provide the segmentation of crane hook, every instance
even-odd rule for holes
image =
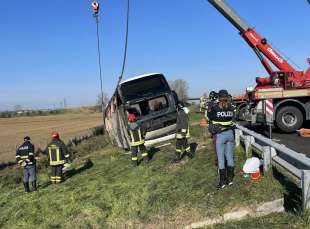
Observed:
[[[98,15],[99,11],[99,3],[97,1],[93,1],[91,5],[92,6],[93,14],[94,16]]]

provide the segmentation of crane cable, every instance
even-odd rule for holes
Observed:
[[[102,72],[101,59],[100,44],[99,27],[99,11],[100,7],[98,2],[95,0],[94,0],[91,5],[92,6],[93,14],[94,17],[96,21],[96,27],[97,45],[98,60],[99,70],[100,84],[101,96],[101,106],[103,118],[103,120],[105,119],[104,110],[104,98],[103,87]]]
[[[127,57],[128,41],[129,25],[130,8],[130,0],[127,0],[127,8],[126,25],[125,38],[125,42],[123,58],[121,73],[118,80],[117,84],[117,88],[118,87],[123,77],[126,65]]]

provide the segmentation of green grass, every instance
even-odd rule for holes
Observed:
[[[218,229],[228,229],[251,228],[259,228],[270,229],[301,228],[299,229],[309,228],[310,224],[309,214],[297,215],[290,213],[274,213],[267,216],[256,218],[251,218],[247,219],[237,222],[231,222],[229,223],[216,225],[211,228]]]
[[[178,165],[171,165],[170,161],[174,156],[174,144],[166,147],[155,153],[152,161],[148,164],[133,168],[130,163],[130,156],[123,151],[106,143],[104,137],[95,137],[79,145],[74,149],[76,158],[73,164],[74,175],[59,185],[47,185],[49,178],[47,173],[48,169],[41,165],[39,172],[39,191],[35,193],[25,194],[20,183],[21,170],[14,168],[0,171],[1,178],[0,187],[0,228],[98,228],[111,227],[118,228],[126,226],[130,228],[145,227],[178,227],[213,216],[224,213],[236,208],[275,199],[282,197],[284,189],[276,179],[262,178],[260,182],[253,182],[242,177],[241,166],[244,159],[244,152],[240,149],[235,149],[236,172],[235,185],[222,191],[216,191],[217,175],[214,163],[215,153],[209,139],[204,142],[201,128],[197,125],[191,126],[192,142],[198,142],[198,150],[194,159],[186,159]],[[200,116],[195,114],[191,120],[199,120]],[[205,146],[201,148],[203,142]]]

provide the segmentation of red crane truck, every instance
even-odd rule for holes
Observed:
[[[254,51],[268,73],[269,77],[256,77],[256,88],[248,88],[246,93],[248,98],[245,118],[252,123],[265,123],[267,120],[268,106],[265,105],[272,102],[273,110],[271,117],[271,122],[279,129],[285,132],[293,132],[300,128],[306,120],[310,120],[310,68],[305,71],[299,71],[295,69],[268,43],[267,39],[261,36],[243,20],[239,16],[231,7],[226,4],[224,0],[208,0],[221,14],[237,28],[241,36]],[[277,68],[275,71],[270,63]],[[310,57],[307,62],[310,64]]]

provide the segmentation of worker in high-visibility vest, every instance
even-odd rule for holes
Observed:
[[[234,169],[233,151],[234,141],[234,137],[233,130],[234,126],[233,122],[234,118],[234,109],[232,105],[230,96],[226,90],[220,90],[218,94],[219,100],[217,104],[213,106],[209,109],[207,114],[210,121],[212,125],[209,129],[210,133],[215,136],[216,149],[218,161],[218,166],[220,178],[217,188],[222,189],[227,185],[233,185]],[[225,158],[227,162],[227,168],[225,168]]]
[[[200,112],[202,112],[206,110],[206,101],[207,103],[206,98],[205,96],[201,96],[200,99]]]
[[[149,155],[144,145],[144,134],[140,125],[137,121],[136,115],[133,113],[129,113],[128,116],[128,122],[130,141],[130,145],[131,157],[132,165],[135,167],[139,165],[138,154],[138,152],[141,152],[142,160],[143,161],[147,163],[150,159]]]
[[[17,148],[16,153],[16,159],[18,164],[23,167],[23,183],[25,191],[26,192],[30,192],[29,185],[29,179],[31,176],[32,184],[32,191],[36,191],[37,189],[37,185],[36,180],[37,182],[36,169],[36,163],[34,155],[34,146],[31,142],[30,136],[26,136],[22,145]]]
[[[50,143],[47,145],[46,150],[45,150],[48,156],[49,162],[51,169],[51,181],[53,184],[57,184],[63,181],[63,171],[64,165],[68,165],[69,161],[70,155],[66,146],[64,142],[60,139],[59,134],[57,131],[52,131],[51,134],[52,139]]]
[[[190,110],[186,107],[185,107],[178,103],[177,107],[177,111],[178,111],[177,115],[176,132],[176,150],[175,155],[176,153],[175,159],[171,162],[175,163],[179,163],[186,154],[189,158],[193,158],[194,155],[192,154],[190,144],[189,146],[188,140],[190,137],[189,123],[189,119],[188,115]]]

